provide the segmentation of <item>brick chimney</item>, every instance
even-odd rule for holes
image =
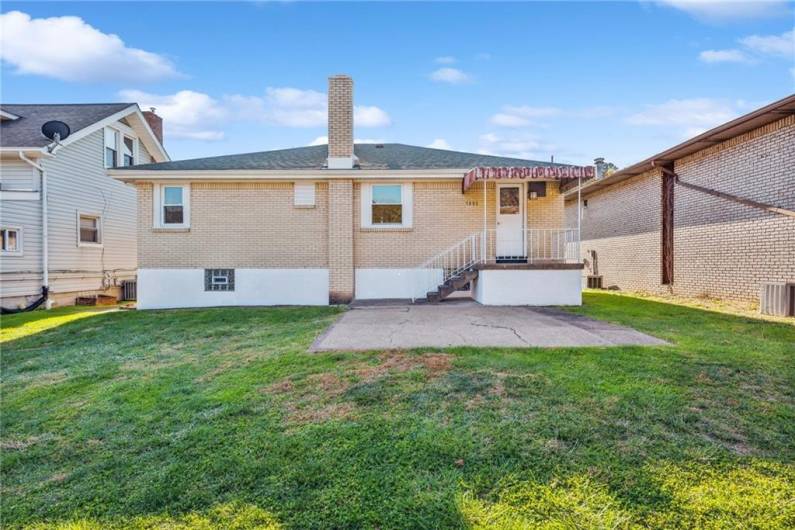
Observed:
[[[332,169],[351,169],[354,165],[353,125],[353,80],[348,75],[335,75],[328,78],[328,155],[327,168]]]
[[[163,119],[154,112],[156,111],[155,107],[150,107],[150,110],[146,111],[142,113],[146,121],[161,145],[163,144]]]

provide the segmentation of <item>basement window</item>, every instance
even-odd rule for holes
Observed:
[[[412,226],[412,189],[411,184],[393,184],[367,184],[362,186],[362,227],[404,228]]]
[[[235,279],[234,269],[205,269],[205,291],[234,291],[234,277]]]
[[[22,255],[22,229],[18,227],[3,227],[1,230],[2,255],[7,256],[18,256]]]

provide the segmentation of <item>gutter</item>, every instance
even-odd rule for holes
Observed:
[[[19,151],[18,154],[20,159],[38,170],[40,174],[41,184],[41,203],[42,231],[42,267],[43,273],[42,284],[42,297],[45,301],[46,310],[52,308],[52,302],[49,297],[49,270],[48,247],[48,206],[47,183],[46,172],[43,167],[26,156],[23,151]]]

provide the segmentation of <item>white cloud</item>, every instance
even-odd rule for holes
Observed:
[[[69,16],[34,19],[21,11],[12,11],[0,15],[0,59],[15,67],[17,73],[40,75],[67,81],[95,82],[100,81],[125,81],[148,82],[179,76],[173,64],[163,56],[140,49],[127,47],[119,36],[102,32],[88,24],[81,17]]]
[[[236,113],[242,118],[253,118],[269,123],[291,127],[317,127],[327,125],[327,94],[312,90],[305,90],[288,87],[268,87],[264,97],[235,95],[224,98],[230,106],[236,109]],[[385,111],[376,106],[354,106],[354,122],[357,127],[385,127],[391,125],[391,119]]]
[[[766,36],[752,35],[739,40],[741,44],[750,50],[767,55],[773,55],[787,57],[791,59],[795,56],[795,29],[778,35],[770,35]]]
[[[157,107],[157,113],[164,119],[164,137],[169,138],[179,138],[209,141],[214,141],[224,139],[224,132],[208,125],[216,125],[227,118],[229,113],[219,102],[206,94],[188,90],[183,90],[171,95],[157,95],[135,90],[123,90],[119,94],[123,100],[139,103],[142,108]]]
[[[510,106],[511,105],[502,106],[502,112],[493,115],[490,120],[492,124],[504,127],[523,127],[531,124],[534,119],[558,115],[562,113],[561,109],[553,107]]]
[[[791,58],[795,57],[795,29],[778,35],[768,35],[764,36],[756,35],[748,36],[737,40],[744,50],[739,49],[709,50],[702,51],[698,56],[701,61],[709,63],[753,63],[765,56]]]
[[[734,20],[745,20],[751,18],[761,18],[781,16],[788,12],[787,2],[783,0],[760,1],[756,0],[658,0],[658,4],[664,5],[681,10],[698,19],[710,22],[724,22]]]
[[[631,125],[648,126],[664,126],[676,129],[682,137],[689,137],[731,120],[740,114],[749,105],[742,101],[731,102],[727,101],[707,98],[696,98],[692,99],[673,99],[660,104],[647,105],[645,110],[628,116],[625,121]]]
[[[391,119],[387,113],[378,107],[374,106],[354,106],[354,122],[356,126],[367,127],[385,127],[391,125]]]
[[[456,68],[444,67],[439,69],[438,69],[430,74],[430,78],[434,81],[452,84],[463,84],[471,81],[471,76]]]
[[[479,137],[479,146],[478,153],[485,154],[504,156],[523,159],[548,159],[550,154],[555,151],[555,146],[541,141],[537,137],[527,134],[521,134],[508,137],[503,137],[493,133],[485,133]]]
[[[119,94],[122,99],[137,102],[144,108],[155,107],[163,118],[167,136],[171,137],[211,141],[223,139],[224,134],[219,125],[231,122],[257,121],[272,125],[297,128],[326,126],[327,122],[327,99],[324,93],[287,87],[267,87],[264,97],[235,94],[225,96],[219,100],[204,93],[186,90],[169,95],[157,95],[135,90],[123,90]],[[391,125],[391,119],[385,111],[375,106],[354,106],[354,122],[357,127],[384,127]]]
[[[726,50],[705,50],[699,53],[699,58],[702,62],[711,63],[721,63],[730,62],[737,63],[748,62],[749,59],[742,51],[734,49],[728,49]]]
[[[443,138],[436,138],[433,142],[426,146],[426,147],[430,148],[448,150],[452,149],[451,145]]]
[[[442,56],[435,58],[435,62],[439,64],[453,64],[457,62],[456,58],[452,56]]]

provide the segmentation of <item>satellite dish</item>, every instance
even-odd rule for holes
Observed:
[[[42,126],[41,131],[44,136],[54,141],[60,141],[65,139],[69,136],[71,131],[69,126],[63,122],[54,120],[46,122]]]

